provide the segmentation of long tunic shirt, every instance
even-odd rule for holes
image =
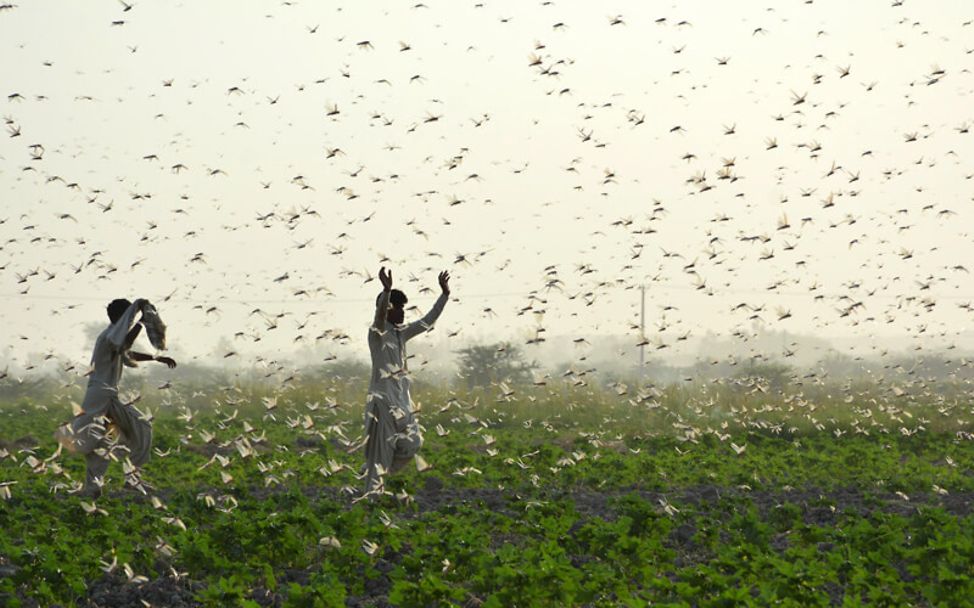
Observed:
[[[101,332],[96,340],[91,359],[92,372],[89,377],[87,390],[82,405],[84,414],[103,415],[112,399],[118,399],[118,386],[122,373],[125,353],[130,345],[125,345],[125,339],[135,322],[135,317],[140,311],[139,302],[130,305],[120,319]]]
[[[448,300],[448,294],[442,293],[430,311],[421,319],[405,325],[392,325],[385,321],[389,295],[384,293],[377,306],[374,323],[369,330],[368,341],[372,363],[372,371],[365,411],[367,492],[381,488],[381,479],[384,474],[397,471],[415,455],[422,443],[422,438],[413,414],[407,362],[406,344],[411,339],[431,329],[443,310]]]

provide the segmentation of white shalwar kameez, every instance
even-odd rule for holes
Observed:
[[[423,318],[406,325],[392,325],[386,320],[384,330],[379,330],[374,323],[369,330],[368,341],[372,362],[372,371],[366,406],[365,421],[366,438],[365,453],[366,493],[381,492],[383,488],[383,475],[397,472],[415,456],[422,445],[423,439],[413,413],[407,364],[406,344],[412,338],[431,329],[447,303],[448,294],[442,292],[432,308]],[[384,292],[377,306],[375,319],[385,319],[390,293]]]
[[[112,324],[99,335],[94,346],[91,363],[93,368],[81,408],[82,412],[71,421],[57,430],[56,437],[69,450],[85,455],[86,461],[85,491],[94,491],[99,487],[112,457],[125,459],[126,454],[119,454],[118,445],[106,436],[108,425],[113,424],[119,432],[118,444],[125,447],[130,462],[137,467],[149,460],[152,436],[151,424],[136,408],[119,400],[118,387],[122,372],[125,355],[130,345],[125,343],[126,336],[134,324],[136,314],[140,311],[140,301],[135,301],[125,312],[119,320]]]

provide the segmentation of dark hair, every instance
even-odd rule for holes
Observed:
[[[130,301],[126,299],[115,299],[108,304],[107,309],[108,315],[112,323],[114,323],[119,320],[126,311],[131,305]]]
[[[394,307],[403,308],[408,301],[408,299],[404,293],[397,289],[392,289],[390,292],[390,302]],[[376,305],[378,305],[382,298],[383,292],[380,292],[376,300]]]

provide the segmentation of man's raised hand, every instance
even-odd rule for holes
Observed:
[[[380,281],[385,291],[389,291],[392,287],[393,281],[391,271],[392,270],[386,271],[384,267],[380,267],[378,275]]]
[[[443,293],[448,294],[450,293],[449,282],[450,277],[448,271],[442,271],[438,276],[439,284]]]

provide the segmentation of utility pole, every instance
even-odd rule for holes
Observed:
[[[644,359],[645,339],[645,285],[641,285],[640,289],[641,295],[640,336],[641,336],[640,343],[639,367],[640,367],[639,375],[641,380],[645,375]]]

